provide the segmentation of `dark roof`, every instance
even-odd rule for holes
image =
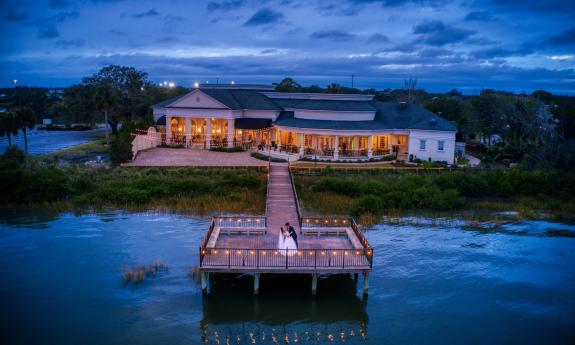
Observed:
[[[328,100],[270,98],[256,90],[244,89],[204,88],[200,90],[220,102],[230,109],[235,110],[241,110],[245,109],[282,111],[274,123],[281,126],[324,129],[359,130],[419,129],[424,130],[457,131],[456,127],[450,122],[434,114],[422,107],[412,104],[402,104],[394,102],[366,101]],[[375,112],[374,120],[364,121],[307,120],[295,118],[292,111],[285,111],[285,109],[293,109],[322,110],[333,111],[370,111]],[[253,122],[246,121],[244,129],[254,129],[250,127],[264,128],[269,124],[257,123],[259,119],[252,119],[244,118],[243,120],[257,120]],[[186,95],[181,95],[159,103],[152,107],[165,107]],[[243,125],[239,118],[236,122],[236,127]]]
[[[189,93],[185,93],[187,94],[180,95],[160,102],[153,105],[152,104],[152,108],[162,108],[175,101],[187,95]]]
[[[274,123],[280,126],[320,129],[341,130],[367,130],[414,129],[448,131],[457,131],[457,128],[450,122],[434,114],[423,108],[416,105],[410,104],[401,105],[394,102],[385,102],[373,101],[369,103],[378,110],[373,121],[345,121],[323,120],[312,120],[295,118],[293,112],[289,111],[283,111]]]
[[[271,119],[249,118],[239,118],[235,120],[235,128],[238,129],[252,130],[266,128],[271,127]]]
[[[283,108],[303,109],[310,110],[318,110],[341,111],[368,111],[373,112],[377,109],[372,105],[370,101],[353,101],[331,100],[317,100],[287,99],[273,99],[274,102]]]
[[[156,120],[156,125],[159,126],[165,126],[166,124],[166,115],[162,115],[164,116],[159,117],[157,121]]]

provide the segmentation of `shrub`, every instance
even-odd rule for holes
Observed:
[[[112,142],[110,149],[110,159],[112,163],[117,164],[126,162],[131,161],[133,157],[132,148],[132,139],[130,134],[124,131],[120,131],[116,136]]]
[[[209,149],[210,151],[221,152],[244,152],[245,150],[240,146],[237,146],[233,147],[212,147]]]

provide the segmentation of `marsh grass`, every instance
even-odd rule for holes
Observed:
[[[0,192],[0,205],[37,205],[60,211],[71,210],[78,208],[97,210],[102,208],[111,207],[134,211],[153,209],[169,209],[174,212],[190,214],[241,213],[262,213],[265,208],[266,174],[263,170],[246,168],[235,169],[159,168],[144,168],[96,167],[81,165],[73,165],[64,167],[36,162],[0,167]]]
[[[295,180],[299,199],[304,213],[321,214],[354,215],[364,225],[371,225],[383,216],[392,222],[394,214],[401,220],[407,214],[414,213],[452,216],[456,215],[472,222],[480,223],[484,220],[504,221],[546,218],[560,220],[573,218],[575,213],[575,175],[551,171],[545,172],[529,172],[518,170],[511,170],[506,172],[456,172],[437,175],[394,175],[333,177],[329,176],[317,177],[297,176]],[[511,215],[508,211],[514,211]]]
[[[124,267],[121,274],[122,278],[125,283],[131,283],[134,285],[138,285],[144,282],[145,278],[154,278],[159,274],[164,273],[168,271],[168,266],[164,263],[160,261],[156,261],[152,263],[147,265],[137,265],[133,267]]]

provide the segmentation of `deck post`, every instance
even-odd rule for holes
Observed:
[[[317,273],[313,273],[312,276],[312,287],[311,285],[312,295],[315,296],[316,296],[317,292],[317,287],[318,275]]]
[[[369,276],[369,272],[363,272],[363,295],[366,296],[368,295],[368,290]]]
[[[207,272],[201,272],[200,274],[201,282],[201,286],[202,292],[203,294],[207,294],[209,291],[209,273]]]
[[[259,295],[259,283],[260,273],[254,273],[254,295]]]

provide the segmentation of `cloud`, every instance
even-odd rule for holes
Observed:
[[[471,21],[488,22],[493,21],[496,19],[493,15],[488,12],[482,11],[472,11],[467,14],[464,19],[466,21]]]
[[[40,39],[51,39],[59,37],[59,33],[56,27],[52,26],[39,29],[37,36]]]
[[[269,48],[267,49],[265,49],[260,52],[260,54],[265,55],[269,55],[274,53],[277,52],[277,49]]]
[[[83,47],[85,45],[85,41],[82,39],[73,39],[69,40],[60,40],[55,43],[55,46],[62,49],[77,48]]]
[[[276,23],[283,19],[283,14],[268,8],[263,8],[259,10],[251,17],[244,23],[244,26],[257,26]]]
[[[317,10],[324,15],[339,16],[355,16],[359,13],[360,7],[356,6],[344,6],[332,4],[317,7]]]
[[[386,43],[390,41],[388,37],[382,34],[378,33],[374,34],[372,34],[372,35],[368,37],[367,42],[368,44]]]
[[[336,41],[348,41],[352,40],[356,38],[356,35],[341,31],[335,30],[331,30],[327,31],[321,31],[313,32],[310,36],[310,38],[314,39],[318,39]]]
[[[148,10],[149,11],[138,13],[131,16],[134,18],[138,18],[151,17],[158,16],[161,14],[154,8],[152,8]]]
[[[28,17],[26,13],[22,11],[16,11],[8,10],[6,14],[3,17],[5,20],[13,22],[21,22],[27,19],[27,17]]]
[[[440,46],[464,41],[474,34],[474,31],[458,28],[445,24],[441,21],[433,20],[419,24],[413,28],[413,33],[420,36],[415,42],[435,46]]]
[[[548,44],[559,47],[566,47],[575,46],[575,27],[571,28],[563,31],[557,34],[550,37],[547,41]]]
[[[495,47],[477,50],[471,52],[470,55],[477,59],[490,59],[506,57],[515,56],[523,56],[531,54],[534,51],[526,46],[524,48],[516,49],[511,49],[500,47]]]
[[[238,9],[244,6],[246,1],[242,0],[232,0],[230,1],[210,1],[207,6],[208,13],[209,12],[219,11],[226,12]]]
[[[57,9],[61,9],[66,8],[70,6],[70,4],[68,1],[62,0],[49,0],[48,3],[49,7]]]

